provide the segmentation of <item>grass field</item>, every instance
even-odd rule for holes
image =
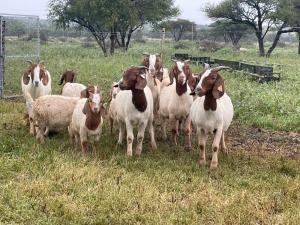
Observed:
[[[40,145],[29,133],[24,121],[25,105],[21,97],[12,100],[0,99],[0,224],[296,224],[300,223],[300,157],[287,157],[276,154],[261,155],[256,153],[257,148],[250,152],[229,150],[229,157],[219,153],[219,170],[210,172],[209,167],[198,167],[197,160],[198,153],[195,136],[193,136],[193,151],[185,152],[183,145],[184,138],[180,135],[178,146],[172,147],[160,140],[160,128],[156,126],[156,136],[158,148],[155,152],[151,151],[148,133],[146,133],[142,156],[126,157],[126,145],[118,146],[116,136],[110,136],[106,120],[100,143],[100,150],[97,155],[83,155],[73,147],[69,145],[67,132],[61,132],[46,138],[46,145]],[[164,66],[170,68],[172,64],[170,57],[175,52],[186,52],[192,55],[224,59],[238,60],[263,64],[275,63],[285,65],[275,69],[281,71],[282,80],[277,83],[260,84],[245,77],[241,74],[224,71],[219,72],[225,79],[226,91],[231,96],[235,110],[233,125],[255,127],[271,131],[300,132],[300,81],[299,77],[300,60],[295,47],[276,48],[271,58],[258,58],[256,46],[245,46],[251,50],[242,53],[225,48],[213,53],[201,53],[193,43],[184,43],[190,48],[182,50],[175,50],[173,42],[165,41]],[[143,52],[157,53],[160,49],[159,42],[133,43],[127,53],[119,50],[111,57],[104,57],[96,46],[92,48],[83,48],[78,41],[66,42],[59,45],[57,40],[42,46],[41,58],[52,75],[53,93],[59,93],[60,89],[58,84],[60,76],[66,69],[72,69],[78,73],[78,81],[84,84],[97,84],[101,85],[105,98],[108,99],[108,90],[112,81],[117,81],[128,66],[141,64]],[[7,59],[5,94],[10,95],[21,93],[20,82],[21,76],[27,64],[24,59]],[[202,67],[192,64],[193,73],[199,73]],[[210,160],[210,149],[207,153]]]

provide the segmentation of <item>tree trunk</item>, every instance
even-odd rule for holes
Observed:
[[[265,56],[264,43],[263,38],[259,37],[258,37],[259,51],[259,55],[260,57],[264,57]]]
[[[116,41],[117,37],[116,27],[112,27],[114,28],[111,28],[110,41],[111,41],[110,54],[111,55],[113,55],[115,50]]]
[[[276,47],[282,33],[281,30],[278,30],[275,37],[273,42],[271,46],[268,50],[266,54],[266,57],[270,57],[270,56],[272,52],[275,48]]]
[[[134,30],[130,29],[128,33],[128,35],[125,48],[126,52],[128,49],[131,38],[131,36]]]

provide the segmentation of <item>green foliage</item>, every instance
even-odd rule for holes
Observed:
[[[161,22],[158,26],[160,29],[165,28],[166,31],[171,32],[171,33],[173,36],[175,41],[179,41],[184,34],[184,33],[189,32],[191,32],[193,28],[191,27],[195,27],[195,23],[188,20],[180,19],[176,19],[178,20],[173,20],[165,21]]]
[[[119,33],[121,40],[120,45],[127,49],[130,41],[131,34],[146,23],[154,24],[165,19],[178,15],[179,9],[173,6],[173,0],[160,1],[156,0],[151,1],[145,0],[140,1],[124,0],[89,0],[91,1],[73,0],[62,1],[60,0],[49,0],[49,17],[59,26],[65,28],[69,27],[75,23],[81,28],[87,29],[94,36],[105,55],[106,55],[107,47],[104,39],[110,34],[111,43],[110,50],[110,54],[114,53],[115,42],[118,42],[116,34]],[[127,36],[127,41],[125,40]]]

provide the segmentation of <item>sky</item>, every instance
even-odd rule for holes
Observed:
[[[1,7],[0,8],[0,14],[13,14],[28,15],[32,15],[39,16],[40,19],[47,19],[47,10],[48,0],[0,0]],[[206,25],[212,22],[206,16],[201,10],[206,3],[217,3],[222,0],[174,0],[174,5],[180,7],[181,14],[178,18],[190,20],[190,21],[200,25]]]

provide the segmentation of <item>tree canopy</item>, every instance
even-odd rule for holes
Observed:
[[[164,21],[159,24],[159,28],[165,28],[167,32],[168,30],[173,36],[175,41],[179,41],[184,33],[192,31],[196,24],[195,23],[188,20],[180,19],[176,19],[178,20],[174,20]]]
[[[173,0],[165,0],[163,1],[157,0],[80,0],[49,0],[49,12],[48,17],[59,27],[68,28],[70,25],[75,24],[80,28],[85,28],[90,31],[106,56],[107,52],[107,47],[106,39],[109,34],[110,42],[110,53],[114,54],[115,44],[117,43],[122,47],[128,48],[131,36],[133,32],[147,23],[153,24],[154,25],[161,21],[178,15],[179,9],[173,6]]]
[[[265,56],[269,57],[271,53],[276,46],[282,33],[297,32],[299,36],[299,42],[298,53],[300,53],[300,31],[299,27],[300,23],[299,15],[300,11],[300,4],[299,0],[223,0],[219,5],[208,4],[204,10],[210,18],[217,19],[227,19],[233,22],[247,25],[254,31],[258,41],[260,56]],[[277,32],[271,46],[265,54],[264,39],[267,33],[272,30]]]
[[[265,36],[269,31],[274,22],[270,15],[271,13],[275,11],[278,5],[276,0],[225,0],[217,5],[209,4],[204,8],[204,12],[206,12],[209,17],[215,19],[228,19],[236,23],[246,24],[248,26],[253,29],[257,38],[259,46],[259,50],[260,56],[265,56],[264,41]]]

